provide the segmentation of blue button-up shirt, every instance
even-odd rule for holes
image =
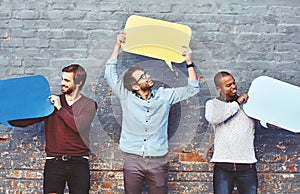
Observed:
[[[141,98],[131,91],[127,90],[123,85],[122,81],[119,77],[117,71],[117,59],[107,61],[105,72],[105,78],[112,89],[114,95],[116,95],[120,101],[123,113],[122,118],[122,128],[119,146],[123,152],[130,153],[142,156],[162,156],[168,153],[168,118],[171,105],[193,96],[199,92],[200,88],[199,80],[188,80],[188,85],[184,87],[172,88],[165,88],[161,87],[156,90],[152,90],[152,94],[149,99],[146,100]]]

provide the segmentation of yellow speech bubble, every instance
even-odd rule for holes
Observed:
[[[189,46],[192,31],[190,27],[185,25],[165,21],[144,17],[135,15],[131,15],[128,19],[126,23],[124,31],[126,32],[126,43],[122,45],[122,49],[127,52],[141,55],[159,59],[164,60],[173,72],[173,68],[171,62],[181,63],[186,59],[181,53],[186,49],[182,46]]]

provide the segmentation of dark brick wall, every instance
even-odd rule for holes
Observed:
[[[240,92],[247,92],[252,80],[261,75],[266,75],[295,85],[300,86],[299,70],[300,40],[300,5],[298,0],[240,1],[236,0],[166,1],[151,0],[147,1],[56,0],[42,1],[0,0],[0,67],[0,79],[41,74],[48,79],[53,93],[59,93],[60,72],[62,67],[75,62],[81,63],[88,71],[88,79],[83,93],[97,100],[99,107],[91,133],[91,193],[123,193],[122,168],[122,155],[117,146],[120,129],[120,121],[121,111],[117,100],[111,93],[103,77],[104,65],[112,50],[116,35],[124,26],[129,15],[135,14],[189,25],[193,31],[190,45],[194,52],[194,61],[197,66],[197,71],[205,77],[200,94],[173,106],[171,111],[169,132],[170,148],[170,193],[212,193],[212,165],[208,162],[210,158],[211,135],[208,125],[204,118],[204,103],[216,95],[212,80],[213,75],[220,70],[230,71],[236,78]],[[0,193],[42,193],[43,167],[45,158],[43,123],[25,129],[0,127]],[[259,193],[300,193],[299,155],[300,135],[285,130],[272,127],[267,129],[257,125],[255,145],[258,159]],[[174,65],[176,71],[171,73],[163,62],[122,52],[120,56],[119,72],[121,73],[131,65],[138,63],[145,67],[154,78],[157,86],[178,86],[186,84],[186,70],[179,64]]]

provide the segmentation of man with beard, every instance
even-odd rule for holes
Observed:
[[[165,88],[161,87],[157,90],[153,90],[154,83],[151,78],[141,67],[135,66],[130,67],[124,75],[123,80],[120,80],[117,73],[117,61],[121,45],[126,39],[126,35],[123,31],[117,36],[117,40],[111,56],[107,63],[105,73],[105,78],[112,89],[114,95],[118,97],[123,111],[122,120],[122,128],[119,147],[124,152],[124,168],[123,166],[125,194],[141,194],[145,179],[148,186],[149,194],[168,194],[168,189],[167,185],[168,181],[168,164],[166,157],[168,150],[168,117],[171,105],[195,95],[199,92],[199,84],[192,60],[192,52],[190,48],[186,46],[186,50],[183,54],[186,58],[189,79],[188,80],[188,85],[184,87],[174,88]]]
[[[206,106],[205,117],[213,126],[215,135],[214,142],[214,152],[211,161],[215,163],[214,169],[213,182],[214,194],[232,194],[235,183],[240,194],[257,194],[257,176],[255,164],[257,161],[254,150],[254,137],[255,129],[254,120],[248,117],[244,112],[242,106],[248,99],[248,94],[243,94],[237,95],[237,88],[235,80],[233,76],[227,72],[220,72],[215,75],[214,80],[217,91],[220,93],[220,96],[211,100],[207,101]]]
[[[10,122],[11,125],[21,127],[25,127],[34,123],[44,121],[45,129],[46,148],[45,149],[47,155],[44,172],[44,193],[47,194],[51,193],[62,194],[64,193],[65,184],[68,184],[70,194],[88,194],[90,186],[90,176],[88,159],[89,157],[89,136],[90,126],[96,113],[97,106],[96,102],[80,93],[86,79],[86,73],[83,67],[77,64],[72,64],[62,69],[62,73],[61,90],[62,94],[58,95],[51,95],[49,98],[51,102],[55,107],[54,112],[49,116],[43,118],[19,120]]]

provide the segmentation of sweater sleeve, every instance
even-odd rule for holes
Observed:
[[[89,128],[94,118],[96,113],[97,105],[95,101],[91,100],[85,100],[87,101],[83,102],[75,108],[74,107],[73,113],[69,112],[68,110],[63,107],[55,113],[59,114],[58,115],[65,123],[69,127],[74,131],[77,132],[83,131]]]
[[[205,117],[209,123],[214,124],[216,125],[226,121],[227,120],[237,113],[240,109],[240,107],[238,103],[234,101],[235,102],[225,102],[215,99],[207,101],[205,111]]]

